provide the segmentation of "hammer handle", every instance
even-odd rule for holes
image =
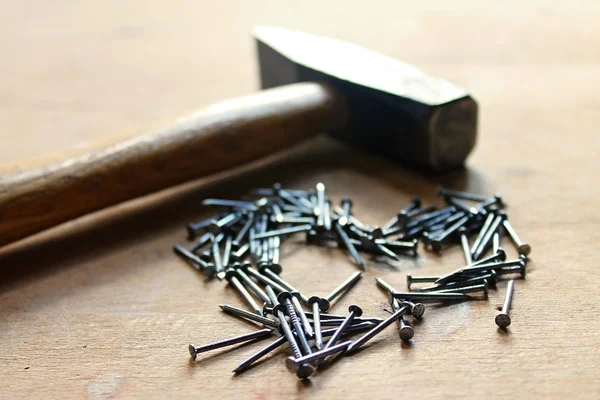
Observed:
[[[300,83],[267,90],[248,96],[227,101],[210,106],[176,122],[172,126],[124,141],[118,144],[36,169],[21,171],[0,177],[0,247],[83,215],[178,184],[237,166],[290,147],[321,132],[340,128],[345,124],[347,117],[346,102],[335,90],[321,83]]]

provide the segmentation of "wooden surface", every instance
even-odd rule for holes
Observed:
[[[0,39],[3,50],[0,122],[0,158],[4,169],[30,164],[52,152],[80,153],[96,141],[143,131],[205,104],[254,91],[257,85],[250,30],[254,24],[275,24],[349,40],[407,61],[469,88],[482,107],[479,143],[465,170],[439,177],[427,177],[321,138],[273,161],[260,163],[234,175],[214,177],[82,219],[0,252],[0,398],[208,398],[394,398],[401,396],[440,398],[597,398],[600,394],[600,324],[598,320],[598,200],[600,99],[600,10],[594,1],[571,8],[566,2],[507,2],[483,5],[476,1],[423,3],[373,2],[349,6],[347,2],[267,2],[259,8],[252,2],[92,2],[83,3],[26,1],[1,4]],[[325,182],[334,200],[347,194],[355,199],[356,213],[367,222],[381,223],[416,194],[433,203],[437,183],[484,193],[500,192],[509,203],[512,224],[533,247],[528,280],[517,282],[510,332],[498,333],[493,320],[504,293],[493,293],[491,300],[428,311],[411,346],[402,346],[394,328],[383,332],[367,349],[314,377],[306,386],[286,371],[282,354],[233,379],[230,369],[265,343],[203,356],[197,364],[190,362],[186,347],[248,331],[248,325],[220,314],[217,303],[243,304],[222,282],[206,282],[171,253],[171,244],[185,241],[184,223],[206,215],[197,205],[204,197],[237,197],[254,187],[278,181],[302,189],[319,180]],[[461,253],[456,247],[440,258],[424,252],[418,260],[407,259],[394,268],[372,261],[357,288],[333,309],[341,314],[352,302],[360,305],[368,315],[384,316],[385,297],[373,285],[376,275],[402,287],[406,274],[438,274],[461,264]],[[284,276],[304,290],[324,295],[355,270],[338,251],[305,246],[299,241],[284,247]]]

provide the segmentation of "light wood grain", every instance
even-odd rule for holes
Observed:
[[[0,398],[209,398],[396,398],[401,395],[417,398],[597,398],[600,391],[600,334],[597,260],[599,175],[597,129],[600,123],[600,51],[597,2],[585,2],[575,7],[563,2],[437,2],[402,4],[398,2],[268,2],[259,8],[253,2],[144,2],[46,3],[33,1],[2,4],[0,27],[3,50],[1,101],[0,159],[6,168],[70,148],[73,153],[85,151],[90,143],[112,131],[116,135],[159,124],[205,104],[252,92],[257,87],[250,35],[252,24],[275,24],[349,40],[416,65],[468,88],[481,104],[481,137],[466,170],[439,177],[425,177],[322,138],[268,163],[257,164],[235,176],[206,179],[169,192],[79,220],[0,253]],[[197,206],[203,197],[238,197],[250,188],[280,181],[290,186],[305,187],[323,180],[336,201],[345,194],[355,199],[357,214],[366,221],[380,224],[416,194],[433,203],[437,183],[484,193],[500,192],[509,201],[511,223],[533,248],[528,279],[517,283],[509,335],[500,334],[494,325],[495,305],[503,299],[502,289],[487,302],[472,303],[434,311],[428,310],[411,347],[402,346],[394,329],[385,330],[367,349],[313,378],[310,385],[301,385],[285,370],[283,353],[238,378],[231,378],[231,368],[262,345],[202,356],[198,364],[191,364],[185,347],[247,331],[249,326],[220,314],[217,303],[243,304],[219,282],[207,283],[171,253],[171,243],[184,241],[183,223],[207,215]],[[449,271],[462,262],[457,247],[440,257],[425,253],[416,261],[406,259],[395,270],[371,260],[362,282],[333,309],[341,313],[354,302],[369,315],[384,316],[385,299],[372,282],[376,275],[401,286],[406,273],[431,274]],[[302,288],[323,295],[355,269],[339,251],[305,246],[299,242],[286,244],[283,256],[285,276]],[[512,256],[510,243],[502,243]]]

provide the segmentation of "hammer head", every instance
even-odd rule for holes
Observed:
[[[362,149],[435,171],[441,171],[462,165],[475,144],[477,125],[477,104],[466,91],[443,79],[431,76],[412,66],[346,42],[273,27],[259,27],[254,30],[257,42],[262,87],[266,88],[306,81],[321,81],[333,86],[346,98],[350,111],[350,120],[345,128],[338,132],[330,132],[333,136]]]

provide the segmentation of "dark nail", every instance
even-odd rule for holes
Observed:
[[[347,353],[351,353],[355,351],[360,347],[398,319],[408,311],[408,307],[402,307],[388,318],[355,341],[347,348]]]
[[[526,256],[530,254],[531,250],[531,246],[528,244],[523,242],[518,236],[516,232],[506,218],[502,223],[511,240],[514,244],[520,254],[526,255]]]
[[[272,328],[279,329],[280,323],[269,318],[261,316],[233,306],[222,304],[218,306],[225,312],[232,315],[245,319],[253,321],[258,322],[264,325]]]
[[[496,316],[495,321],[498,326],[503,329],[507,328],[511,323],[511,319],[509,315],[510,310],[514,291],[514,280],[510,280],[508,283],[506,294],[504,302],[501,313]]]
[[[354,273],[346,280],[330,293],[326,298],[330,303],[338,297],[347,290],[349,290],[361,277],[363,271],[358,271]]]
[[[197,347],[191,344],[189,346],[189,351],[191,356],[193,360],[196,360],[198,354],[204,352],[228,346],[239,343],[246,342],[254,339],[263,338],[272,334],[273,330],[268,328],[262,330],[246,334],[223,340],[215,342],[205,345]]]

